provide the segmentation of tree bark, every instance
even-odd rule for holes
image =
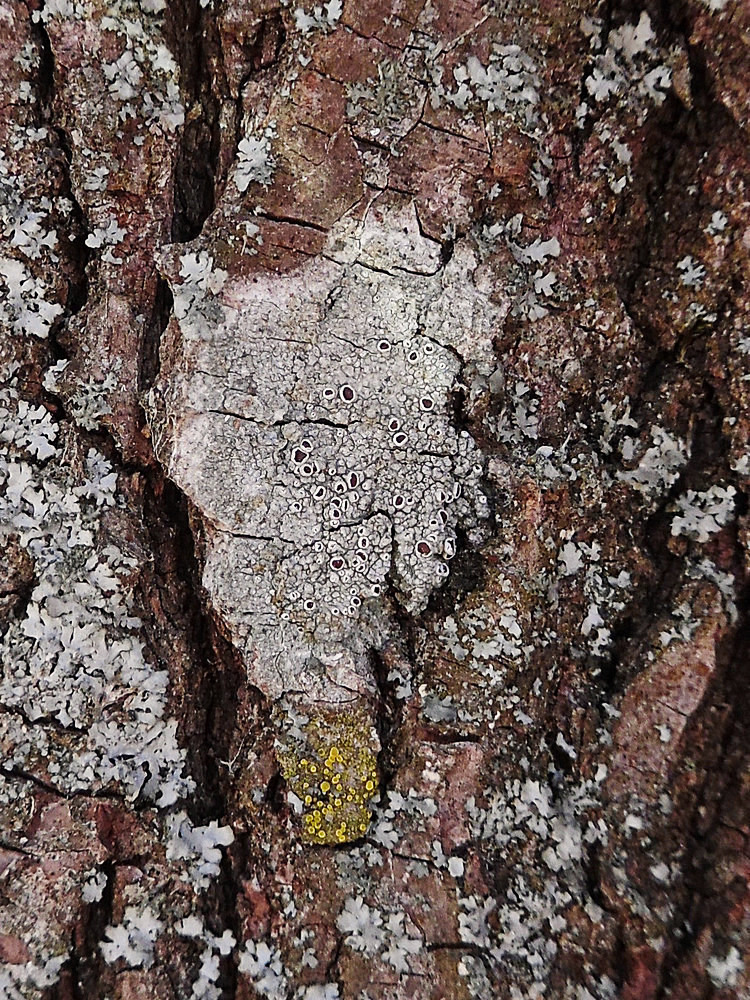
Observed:
[[[750,7],[742,0],[624,3],[414,0],[293,6],[286,0],[1,0],[0,300],[0,997],[508,1000],[702,1000],[750,997],[748,566]]]

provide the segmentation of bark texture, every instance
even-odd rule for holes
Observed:
[[[750,9],[745,1],[335,0],[316,6],[264,0],[0,0],[0,442],[0,998],[324,1000],[647,1000],[733,1000],[750,996],[750,768],[748,609],[750,440]]]

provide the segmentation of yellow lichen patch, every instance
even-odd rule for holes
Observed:
[[[305,842],[322,845],[340,844],[355,840],[366,832],[371,818],[371,804],[378,792],[377,758],[378,739],[366,715],[362,710],[339,710],[316,714],[304,725],[305,743],[292,739],[277,750],[282,772],[290,790],[302,803],[302,835]]]

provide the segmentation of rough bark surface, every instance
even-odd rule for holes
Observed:
[[[334,0],[318,5],[260,0],[0,0],[0,442],[0,997],[327,1000],[522,1000],[728,1000],[750,996],[750,768],[748,609],[750,440],[750,8],[744,0],[495,0]]]

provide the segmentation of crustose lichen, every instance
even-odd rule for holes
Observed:
[[[337,844],[357,839],[366,833],[371,817],[371,803],[378,794],[377,738],[362,710],[320,712],[310,719],[304,728],[304,740],[284,738],[277,749],[281,770],[290,790],[290,800],[302,817],[302,835],[307,842],[317,844]]]

